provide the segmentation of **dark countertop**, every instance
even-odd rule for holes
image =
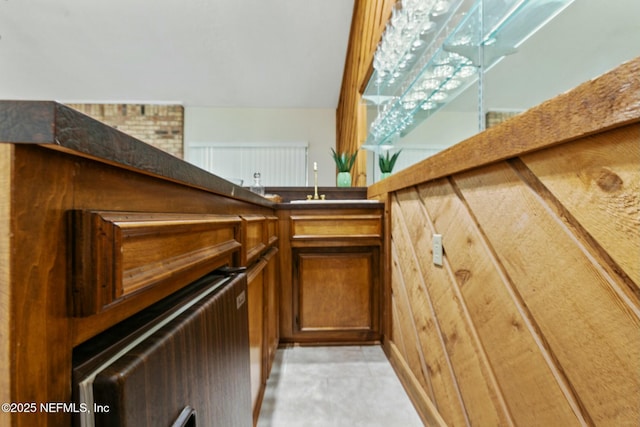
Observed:
[[[0,143],[35,144],[74,155],[88,158],[115,166],[158,177],[220,195],[268,207],[275,207],[275,203],[204,170],[66,106],[52,101],[0,101]]]

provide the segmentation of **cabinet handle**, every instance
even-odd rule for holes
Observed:
[[[196,427],[196,410],[189,406],[186,406],[182,411],[178,417],[174,422],[171,427]]]

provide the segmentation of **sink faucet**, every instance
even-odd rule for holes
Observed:
[[[314,162],[314,198],[315,200],[319,199],[318,192],[318,183],[317,166],[317,162]]]
[[[317,166],[317,162],[314,162],[313,166],[314,172],[314,194],[313,196],[309,195],[307,195],[307,200],[322,200],[326,199],[324,194],[320,196],[318,194],[318,183]]]

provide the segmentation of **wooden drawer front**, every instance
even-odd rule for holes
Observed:
[[[270,246],[274,244],[278,239],[278,217],[274,216],[266,217],[267,239],[267,245]]]
[[[345,237],[354,238],[380,238],[382,233],[382,215],[315,215],[313,216],[291,216],[291,235],[293,240],[300,239],[332,239]]]
[[[247,215],[242,217],[242,249],[241,264],[247,266],[257,259],[266,247],[267,240],[266,227],[266,217],[262,215]]]
[[[241,245],[239,240],[240,218],[235,216],[183,214],[137,213],[94,211],[71,211],[73,238],[72,236],[73,258],[72,262],[73,312],[74,316],[85,316],[101,312],[110,304],[154,288],[154,300],[161,298],[202,276],[212,270],[226,264],[234,264],[234,253],[239,252]],[[164,290],[158,293],[158,287]]]

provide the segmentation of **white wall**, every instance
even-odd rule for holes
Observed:
[[[318,163],[318,185],[323,186],[335,186],[335,168],[330,149],[336,145],[336,109],[239,109],[192,107],[186,107],[184,128],[185,154],[184,158],[189,160],[189,148],[191,143],[223,142],[308,142],[309,179],[309,185],[313,186],[313,161]]]
[[[236,109],[193,107],[185,107],[185,159],[190,160],[189,151],[190,144],[212,142],[307,142],[309,147],[308,156],[308,185],[313,186],[313,162],[318,162],[318,185],[323,186],[335,186],[335,166],[329,150],[335,146],[335,109]],[[477,114],[442,111],[418,127],[411,133],[396,143],[398,148],[405,146],[409,149],[401,154],[394,171],[398,171],[432,154],[434,149],[442,149],[468,138],[478,132]],[[369,185],[376,179],[378,171],[377,159],[369,155],[368,168]],[[412,152],[411,148],[426,148],[426,153]]]
[[[463,112],[447,111],[443,109],[419,125],[407,135],[394,142],[394,148],[391,153],[402,149],[393,171],[396,172],[406,168],[449,147],[477,134],[479,130],[478,115],[474,112]],[[369,184],[379,180],[380,174],[376,156],[369,156],[368,171]]]
[[[410,133],[406,136],[400,139],[396,145],[400,146],[407,145],[416,145],[432,147],[441,149],[449,147],[479,133],[478,113],[474,111],[470,112],[448,111],[444,108],[419,125]]]

